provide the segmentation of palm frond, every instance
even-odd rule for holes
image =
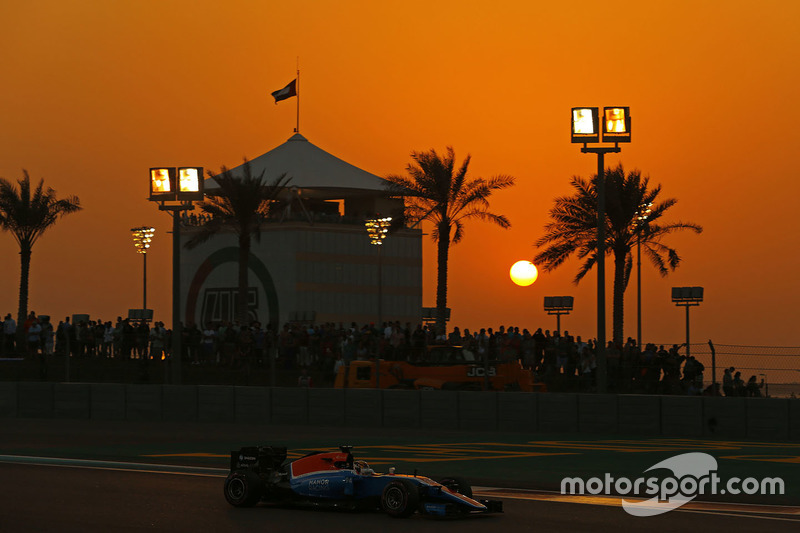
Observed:
[[[688,230],[698,233],[703,232],[700,225],[688,222],[662,223],[662,218],[677,201],[671,198],[660,199],[661,185],[650,187],[650,178],[637,170],[626,173],[622,165],[605,170],[603,185],[607,201],[604,221],[606,254],[613,254],[622,274],[621,284],[614,289],[623,293],[630,279],[633,260],[631,250],[640,241],[644,252],[662,276],[678,267],[681,259],[676,251],[660,242],[669,234],[681,230]],[[597,202],[598,180],[596,175],[587,180],[574,175],[570,181],[573,194],[557,197],[549,213],[550,220],[544,225],[544,233],[533,244],[540,252],[535,256],[545,271],[556,269],[574,255],[580,262],[575,283],[583,279],[597,262]],[[614,335],[617,340],[621,335],[621,311],[615,314]],[[644,206],[650,206],[650,212],[644,222],[638,218]],[[620,294],[615,294],[615,301],[620,301]]]
[[[199,207],[202,212],[209,215],[207,221],[200,227],[199,231],[188,240],[184,247],[191,249],[206,241],[226,227],[231,228],[237,235],[260,240],[260,231],[261,221],[268,216],[270,206],[283,191],[291,180],[284,172],[268,184],[265,177],[265,171],[256,177],[249,161],[245,158],[241,175],[237,175],[223,165],[219,174],[215,175],[209,170],[209,176],[216,181],[218,188],[206,192],[206,197]]]

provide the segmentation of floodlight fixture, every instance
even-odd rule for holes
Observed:
[[[698,306],[703,301],[704,291],[704,287],[672,287],[672,301],[679,306]]]
[[[371,244],[376,245],[381,245],[387,234],[393,217],[378,217],[380,218],[366,219],[365,224]]]
[[[600,141],[599,115],[599,107],[573,107],[571,115],[571,125],[572,143],[596,143]]]
[[[574,298],[571,296],[544,296],[544,310],[548,312],[548,314],[554,314],[557,312],[568,312],[573,310],[573,306]]]
[[[617,143],[622,142],[631,143],[631,120],[629,107],[618,107],[604,107],[602,126],[602,136],[603,142],[612,142]]]
[[[134,245],[138,253],[143,255],[143,301],[142,310],[147,310],[147,253],[150,247],[155,232],[155,228],[148,226],[142,226],[131,229]]]
[[[157,167],[155,168],[150,168],[150,195],[149,199],[152,201],[168,201],[176,199],[176,167]]]
[[[138,253],[142,254],[146,254],[150,247],[156,229],[149,226],[144,226],[140,227],[134,228],[131,229],[134,245]]]
[[[637,228],[645,224],[652,212],[653,202],[649,202],[647,203],[643,203],[635,213],[636,224]]]
[[[178,183],[177,199],[181,201],[199,201],[203,200],[204,192],[203,167],[180,167],[177,169]]]

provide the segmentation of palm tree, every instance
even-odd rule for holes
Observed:
[[[391,192],[407,197],[406,218],[415,224],[427,219],[435,225],[431,236],[437,243],[437,259],[438,263],[436,304],[437,310],[436,327],[439,334],[445,333],[446,325],[448,256],[450,244],[460,243],[464,232],[464,223],[467,219],[474,218],[495,223],[504,229],[510,227],[510,223],[504,215],[497,215],[488,211],[490,197],[493,191],[512,186],[515,178],[505,175],[498,175],[486,180],[481,178],[467,179],[467,171],[471,157],[467,155],[460,167],[456,168],[454,149],[448,146],[446,155],[441,156],[434,150],[411,153],[412,162],[406,168],[407,176],[391,175],[386,178],[391,184],[389,188]]]
[[[4,178],[0,178],[0,229],[12,233],[20,248],[20,280],[18,310],[18,324],[22,325],[27,316],[30,266],[33,245],[46,230],[55,224],[61,216],[81,210],[80,201],[77,196],[71,196],[60,200],[56,198],[56,191],[51,188],[45,188],[42,179],[32,192],[30,176],[23,168],[23,178],[17,181],[19,189]],[[23,332],[21,326],[18,331]]]
[[[649,189],[649,177],[642,177],[640,171],[635,170],[626,175],[621,164],[615,169],[605,171],[605,182],[607,203],[606,216],[606,253],[614,255],[613,320],[613,340],[622,343],[624,316],[624,294],[630,278],[633,261],[631,253],[639,238],[643,251],[662,276],[677,268],[681,260],[676,250],[662,243],[663,237],[674,232],[688,229],[700,234],[703,228],[698,224],[686,222],[663,223],[659,221],[668,209],[675,205],[678,200],[671,198],[659,201],[661,184]],[[545,227],[545,235],[535,242],[537,248],[545,247],[534,259],[546,271],[553,271],[574,254],[583,262],[574,280],[577,285],[597,262],[597,175],[589,181],[576,176],[572,178],[571,185],[575,190],[573,195],[556,198],[555,205],[550,212],[551,221]],[[644,220],[640,220],[643,208],[648,206],[651,210]]]
[[[220,188],[213,190],[206,190],[206,198],[198,207],[209,216],[200,229],[184,246],[189,250],[205,242],[225,228],[232,228],[238,236],[238,291],[237,316],[241,324],[246,324],[248,314],[247,299],[249,260],[252,237],[259,243],[261,222],[268,216],[270,207],[289,181],[284,173],[269,184],[264,182],[265,170],[257,177],[253,175],[249,161],[245,158],[241,176],[235,174],[223,165],[220,174],[215,175],[209,170],[208,175],[215,180]]]

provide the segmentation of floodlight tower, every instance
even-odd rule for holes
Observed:
[[[544,309],[548,315],[556,315],[557,319],[557,331],[560,337],[561,330],[560,323],[560,315],[568,315],[573,309],[574,298],[571,296],[560,296],[556,297],[550,296],[546,296],[544,299]]]
[[[143,226],[131,229],[134,246],[139,254],[143,255],[143,302],[142,309],[147,310],[147,260],[146,262],[147,253],[151,245],[152,239],[154,235],[155,229],[149,226]]]
[[[193,201],[202,201],[204,194],[203,167],[156,167],[150,169],[150,193],[149,200],[159,202],[159,210],[169,212],[173,219],[172,312],[172,359],[173,371],[172,378],[173,384],[181,384],[182,332],[182,326],[180,314],[180,220],[182,212],[194,209]],[[178,202],[169,205],[165,202]]]
[[[368,219],[364,222],[371,245],[377,246],[378,262],[378,329],[382,331],[382,256],[381,251],[383,242],[387,235],[392,221],[392,217],[379,217]],[[377,353],[375,358],[376,384],[376,388],[380,388],[380,378],[379,355]]]
[[[682,306],[686,308],[686,357],[690,357],[690,307],[697,306],[703,301],[704,291],[703,287],[672,287],[672,301],[678,306]]]
[[[606,252],[605,239],[605,195],[604,156],[608,153],[617,153],[621,151],[618,143],[631,142],[631,120],[629,107],[604,107],[602,125],[600,124],[598,107],[572,107],[571,122],[572,143],[582,143],[581,153],[597,153],[597,177],[596,184],[598,205],[597,210],[597,336],[596,348],[597,370],[597,390],[601,393],[607,392],[607,365],[605,351],[605,256]],[[599,142],[614,143],[614,146],[600,146],[590,147],[586,144]]]
[[[635,229],[637,236],[637,344],[641,352],[642,348],[642,325],[641,284],[641,235],[643,228],[647,227],[648,218],[652,212],[652,202],[640,206],[636,214]]]

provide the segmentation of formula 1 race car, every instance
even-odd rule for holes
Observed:
[[[224,495],[230,504],[237,507],[249,507],[261,502],[280,504],[295,504],[334,508],[382,510],[390,516],[401,518],[408,517],[418,511],[422,514],[443,517],[502,512],[502,501],[473,499],[471,487],[460,477],[448,477],[436,481],[424,476],[395,474],[391,467],[388,474],[375,473],[364,460],[354,460],[351,446],[340,446],[340,452],[314,452],[292,461],[287,459],[286,447],[258,446],[241,448],[230,453],[230,472],[224,484]]]

